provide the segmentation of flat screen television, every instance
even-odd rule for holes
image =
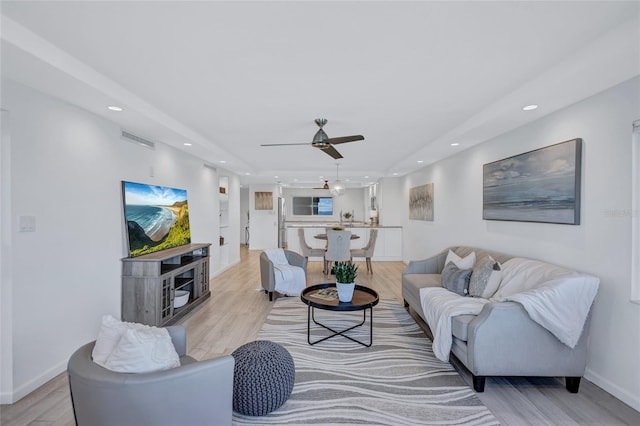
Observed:
[[[126,223],[128,248],[130,258],[167,249],[191,243],[187,194],[187,190],[154,185],[122,181],[124,214]]]

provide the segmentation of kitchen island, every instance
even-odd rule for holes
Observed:
[[[364,247],[368,242],[371,229],[378,229],[378,235],[372,261],[402,261],[402,226],[388,226],[376,225],[372,226],[364,223],[358,223],[318,222],[287,222],[286,226],[287,234],[287,241],[288,249],[301,254],[299,243],[298,230],[304,228],[305,239],[308,245],[314,248],[324,248],[326,244],[326,240],[316,239],[315,235],[326,233],[327,228],[341,226],[345,229],[361,237],[351,241],[351,249]],[[308,260],[315,261],[322,261],[322,257],[312,257]]]

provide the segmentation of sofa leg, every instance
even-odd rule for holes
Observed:
[[[478,376],[472,375],[473,383],[473,387],[476,392],[480,393],[484,392],[485,382],[486,377],[482,376]]]
[[[571,393],[578,393],[581,377],[565,377],[565,379],[566,389]]]
[[[273,301],[273,292],[268,292],[269,297],[269,301]]]
[[[409,303],[405,300],[407,299],[403,299],[404,305],[404,307],[408,309],[409,307]]]

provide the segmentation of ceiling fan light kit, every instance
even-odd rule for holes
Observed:
[[[341,181],[337,180],[331,185],[330,192],[331,194],[335,196],[340,196],[344,195],[345,191],[345,187],[342,183]]]
[[[339,174],[338,172],[339,164],[336,164],[336,181],[333,182],[330,187],[330,193],[335,196],[340,196],[344,195],[346,189],[344,184],[339,180]]]

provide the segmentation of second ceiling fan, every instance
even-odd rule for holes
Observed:
[[[336,160],[344,157],[332,145],[363,140],[365,139],[362,135],[343,136],[344,137],[329,138],[322,128],[327,123],[327,119],[318,119],[315,119],[315,123],[319,126],[319,130],[315,134],[311,143],[272,144],[261,144],[261,146],[282,146],[305,145],[310,145],[321,150]]]

